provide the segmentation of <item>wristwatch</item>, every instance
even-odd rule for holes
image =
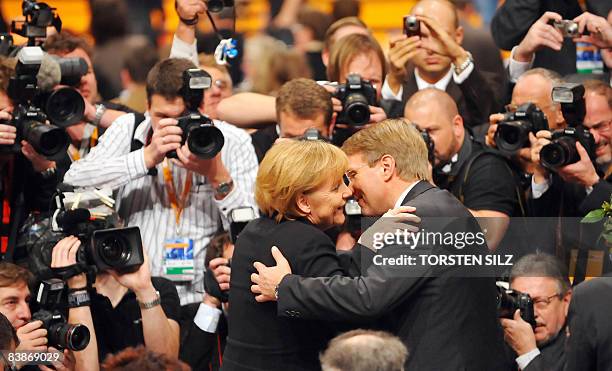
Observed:
[[[221,197],[222,198],[229,194],[233,188],[233,181],[234,180],[230,179],[226,182],[223,182],[218,185],[215,189],[215,196]]]
[[[150,309],[155,307],[161,304],[161,297],[159,291],[156,291],[156,299],[153,300],[148,302],[142,302],[138,301],[139,305],[141,309]]]
[[[279,295],[279,285],[276,285],[275,288],[274,292],[275,300],[278,301]]]
[[[454,70],[456,75],[459,75],[469,67],[469,65],[473,63],[473,58],[472,54],[468,51],[466,51],[467,57],[465,61],[462,64],[458,66],[454,65]]]
[[[93,126],[98,126],[103,116],[107,109],[103,104],[96,104],[95,107],[96,108],[95,117],[92,121],[91,124],[95,125]]]
[[[44,170],[39,173],[42,177],[44,179],[50,179],[56,172],[56,168],[54,167],[50,167]]]

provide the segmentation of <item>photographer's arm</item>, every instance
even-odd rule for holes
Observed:
[[[190,59],[197,67],[199,65],[197,50],[196,31],[196,24],[189,25],[180,20],[174,36],[170,54],[170,58],[181,58]],[[176,12],[180,19],[190,20],[198,17],[206,11],[206,5],[204,1],[200,0],[176,0]]]
[[[86,157],[73,163],[64,178],[64,182],[77,187],[107,187],[115,189],[126,184],[130,181],[146,175],[148,171],[144,158],[144,149],[140,149],[130,153],[132,133],[134,129],[134,115],[123,115],[99,138],[99,142]]]
[[[217,108],[219,119],[232,124],[238,127],[245,128],[264,125],[272,123],[277,120],[276,113],[276,105],[275,98],[261,94],[248,92],[233,95],[220,101]]]
[[[68,309],[68,322],[72,324],[80,324],[84,325],[89,329],[90,335],[90,339],[89,343],[85,349],[81,351],[77,351],[73,353],[76,361],[76,366],[75,370],[99,370],[99,365],[97,341],[90,305]],[[70,266],[76,264],[76,255],[81,244],[77,237],[71,236],[63,239],[54,246],[52,253],[51,268],[61,268]],[[87,286],[87,279],[84,272],[68,279],[67,284],[70,289],[85,289]]]
[[[136,272],[120,274],[112,270],[108,272],[121,284],[134,292],[141,308],[142,323],[145,346],[150,350],[158,353],[162,353],[174,358],[178,357],[179,345],[179,326],[176,321],[168,318],[161,305],[161,301],[168,298],[161,296],[152,283],[148,257],[145,252],[144,262]],[[178,295],[175,291],[176,300],[178,301]],[[157,304],[152,304],[158,299],[160,299]]]

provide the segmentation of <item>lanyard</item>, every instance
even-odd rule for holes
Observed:
[[[94,127],[92,132],[90,136],[87,135],[87,126],[84,131],[83,138],[81,142],[80,149],[75,148],[72,144],[69,146],[69,156],[73,162],[77,161],[85,155],[88,150],[96,146],[98,139],[99,132],[98,131],[98,127]]]
[[[175,213],[176,224],[178,229],[180,222],[180,218],[183,211],[191,189],[192,183],[192,172],[188,170],[186,177],[186,181],[182,192],[180,198],[177,199],[177,195],[172,173],[170,169],[168,159],[164,159],[162,165],[164,178],[166,187],[168,194],[169,200],[173,209]]]

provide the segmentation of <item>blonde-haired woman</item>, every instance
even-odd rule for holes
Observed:
[[[270,251],[270,246],[277,246],[290,263],[294,273],[307,277],[319,277],[345,274],[339,263],[334,244],[324,231],[330,227],[342,225],[345,219],[343,207],[351,192],[342,180],[348,166],[348,158],[339,148],[321,141],[286,141],[274,145],[268,152],[260,165],[256,183],[255,197],[264,216],[249,223],[242,232],[236,244],[233,256],[229,300],[229,333],[223,361],[223,370],[320,370],[318,355],[334,335],[329,324],[322,322],[308,321],[278,317],[276,303],[257,303],[250,289],[251,284],[250,275],[255,272],[253,262],[259,261],[272,266],[274,261]]]

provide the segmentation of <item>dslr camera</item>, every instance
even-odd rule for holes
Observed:
[[[17,137],[14,145],[10,148],[5,146],[5,152],[20,152],[20,141],[25,140],[32,145],[37,152],[52,160],[57,160],[64,154],[68,147],[70,138],[64,130],[56,126],[45,124],[49,117],[36,103],[40,103],[37,99],[37,74],[42,63],[43,53],[39,47],[23,47],[18,54],[18,62],[16,66],[16,75],[9,80],[8,95],[16,104],[10,124],[17,128]],[[55,99],[48,99],[47,103],[57,107]],[[62,93],[58,94],[57,96],[63,97]]]
[[[551,170],[554,170],[577,162],[581,159],[576,147],[578,141],[586,150],[591,160],[594,161],[596,157],[595,150],[595,140],[589,130],[581,126],[558,130],[552,133],[551,143],[542,147],[540,154],[540,163],[545,167]]]
[[[504,288],[498,285],[497,288],[498,289],[497,302],[498,317],[513,319],[515,311],[519,308],[522,319],[531,324],[532,328],[536,327],[535,315],[534,310],[533,301],[529,294],[520,292],[513,290]]]
[[[434,143],[427,131],[423,130],[424,131],[420,131],[422,137],[427,147],[428,151],[428,160],[433,166],[435,159],[435,148]]]
[[[187,143],[189,150],[198,157],[204,159],[210,159],[216,156],[221,150],[224,144],[224,137],[222,133],[218,128],[214,126],[213,121],[203,114],[199,112],[198,108],[203,98],[204,90],[210,88],[212,80],[209,74],[198,68],[183,71],[183,84],[181,90],[181,94],[183,98],[187,109],[183,116],[178,118],[178,125],[182,130],[182,144]],[[178,158],[176,151],[171,151],[165,155],[169,158]]]
[[[369,106],[375,106],[377,102],[376,95],[376,90],[369,81],[362,79],[360,75],[356,74],[350,74],[347,79],[347,83],[338,85],[334,97],[340,100],[343,108],[342,112],[338,115],[337,122],[344,123],[357,127],[365,125],[370,121],[370,110]]]
[[[37,302],[41,308],[32,315],[32,321],[40,320],[43,328],[47,330],[48,345],[61,350],[66,349],[74,351],[80,351],[86,348],[90,340],[90,332],[86,325],[78,324],[71,324],[67,323],[66,319],[59,309],[67,308],[67,289],[64,282],[58,279],[50,279],[41,282],[36,296]]]
[[[580,158],[576,148],[576,143],[579,142],[586,150],[591,160],[595,162],[596,154],[595,150],[596,146],[594,138],[588,129],[582,125],[586,111],[584,97],[585,90],[582,84],[566,83],[554,85],[552,95],[553,101],[560,104],[564,118],[570,127],[565,129],[555,131],[552,134],[551,142],[543,147],[540,153],[540,161],[543,166],[551,170],[555,170],[561,167],[578,162]]]
[[[497,147],[502,151],[512,153],[517,151],[522,148],[529,146],[529,133],[536,133],[541,130],[549,130],[548,123],[545,114],[536,106],[532,103],[526,103],[519,106],[515,112],[506,112],[504,119],[499,123],[494,137]]]
[[[408,37],[417,36],[421,36],[421,34],[420,21],[413,15],[408,15],[403,17],[403,30],[404,34]]]

